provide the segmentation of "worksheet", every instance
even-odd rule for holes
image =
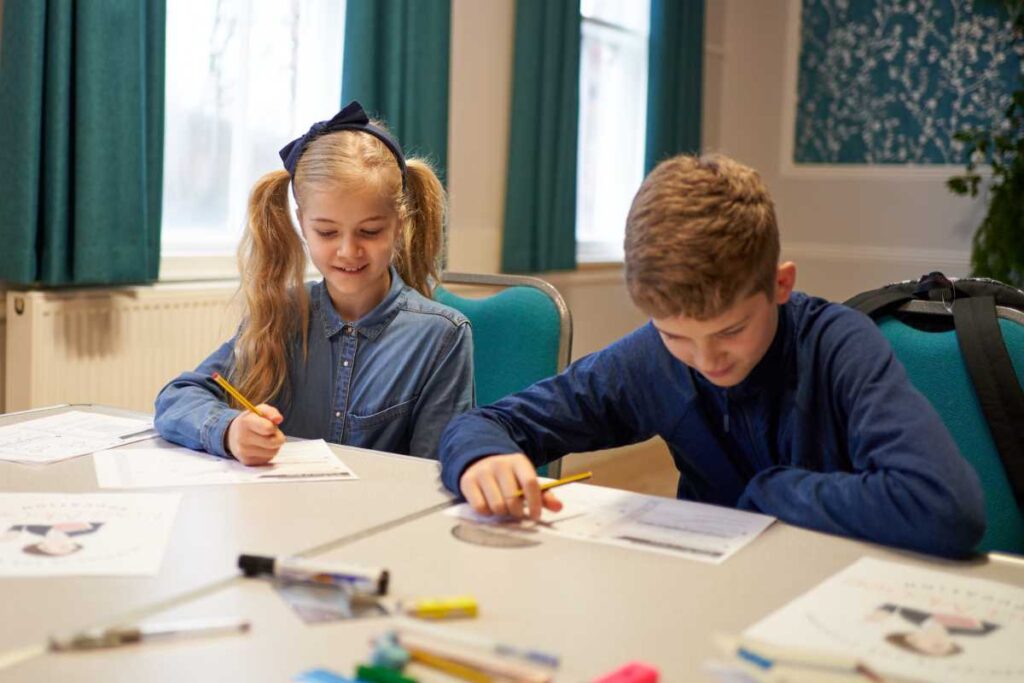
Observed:
[[[93,454],[98,485],[102,488],[142,488],[344,480],[358,479],[355,473],[341,461],[324,440],[287,441],[269,465],[254,467],[246,466],[232,458],[224,458],[168,444],[103,451]]]
[[[149,576],[158,574],[180,499],[180,494],[92,494],[0,493],[0,577],[103,576]]]
[[[452,508],[447,514],[513,531],[517,528],[651,552],[716,564],[723,562],[753,540],[774,521],[774,517],[717,506],[634,493],[609,488],[580,484],[570,484],[557,489],[557,496],[565,505],[560,513],[544,512],[540,523],[479,516],[466,503]]]
[[[749,628],[743,636],[779,646],[834,652],[854,657],[881,675],[900,676],[918,680],[960,682],[983,681],[1024,681],[1024,588],[982,579],[962,577],[940,571],[863,557]]]
[[[154,437],[156,434],[152,427],[152,420],[128,418],[89,412],[74,410],[0,427],[0,459],[15,462],[41,464],[50,463]]]

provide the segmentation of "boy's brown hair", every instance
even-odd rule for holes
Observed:
[[[700,320],[716,317],[742,298],[761,291],[772,297],[780,250],[774,205],[757,171],[720,155],[697,157],[682,154],[660,163],[645,179],[633,201],[626,223],[625,250],[626,285],[635,304],[649,315],[658,318],[682,315]]]

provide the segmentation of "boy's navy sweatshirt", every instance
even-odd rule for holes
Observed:
[[[795,292],[779,309],[778,331],[764,357],[740,384],[723,390],[671,355],[650,322],[610,346],[576,362],[565,371],[495,403],[456,417],[441,436],[440,453],[443,483],[456,494],[463,470],[486,455],[523,452],[538,466],[569,453],[623,446],[658,435],[666,441],[680,474],[677,497],[766,513],[792,524],[939,555],[956,556],[970,553],[985,531],[983,494],[976,473],[961,455],[933,407],[910,383],[887,341],[869,318],[845,307]]]

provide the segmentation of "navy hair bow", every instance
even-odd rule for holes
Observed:
[[[293,178],[298,160],[311,142],[322,135],[343,130],[352,130],[364,132],[378,138],[392,153],[396,159],[401,172],[403,190],[405,190],[407,171],[405,158],[398,142],[381,129],[371,124],[367,115],[358,101],[352,101],[330,120],[314,123],[306,133],[285,145],[279,153],[285,168]]]

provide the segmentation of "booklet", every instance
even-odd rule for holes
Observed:
[[[717,564],[722,563],[750,542],[774,522],[774,517],[718,506],[635,493],[591,485],[571,484],[559,488],[557,493],[564,506],[560,513],[544,512],[540,523],[478,516],[467,503],[449,509],[446,514],[484,524],[500,526],[504,532],[544,533]]]
[[[1024,588],[864,557],[749,628],[743,636],[779,646],[833,652],[854,657],[878,673],[917,680],[969,682],[1023,681],[1024,673]]]
[[[266,466],[247,466],[233,459],[220,457],[168,444],[96,452],[93,457],[98,485],[102,488],[141,488],[239,484],[351,480],[359,479],[353,471],[341,461],[324,440],[287,441],[272,461]]]

